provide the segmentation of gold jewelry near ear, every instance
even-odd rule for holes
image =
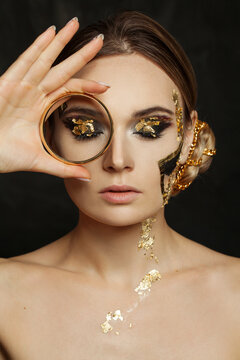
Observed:
[[[202,158],[198,159],[199,160],[192,159],[193,154],[196,147],[199,135],[202,130],[208,126],[208,124],[197,119],[196,124],[194,130],[193,142],[192,142],[186,162],[182,165],[178,163],[178,167],[177,171],[176,180],[173,186],[178,190],[184,190],[188,187],[189,187],[192,182],[193,181],[190,181],[184,184],[181,184],[180,181],[182,178],[187,167],[190,166],[200,166],[202,163]],[[216,154],[216,149],[208,149],[204,148],[203,155],[212,156]]]
[[[183,136],[183,109],[184,108],[180,107],[179,98],[178,92],[174,89],[173,91],[172,98],[174,102],[175,106],[175,111],[177,126],[178,135],[177,136],[177,140],[180,141],[180,140]]]
[[[204,155],[212,156],[216,154],[216,149],[207,149],[205,148],[203,152],[203,156]]]
[[[168,203],[176,178],[176,173],[178,161],[182,147],[183,143],[183,109],[184,108],[180,107],[178,92],[174,89],[172,94],[172,98],[174,102],[175,106],[175,111],[177,127],[177,140],[181,142],[180,143],[178,149],[172,154],[171,154],[166,158],[162,160],[158,163],[161,173],[161,187],[162,191],[163,201],[162,207],[163,207]],[[166,164],[170,164],[173,160],[173,162],[175,161],[174,165],[174,169],[168,174],[167,174],[166,169]],[[167,187],[165,191],[164,184],[164,174],[170,175],[169,176]]]
[[[186,161],[186,164],[189,166],[200,166],[202,163],[202,159],[201,158],[198,160],[191,159]]]
[[[152,259],[154,258],[157,263],[159,262],[158,258],[154,254],[152,250],[155,239],[155,238],[153,235],[151,238],[150,233],[150,232],[152,228],[152,223],[156,221],[156,218],[148,218],[142,222],[142,228],[141,237],[138,243],[138,249],[143,249],[145,250],[144,255],[146,255],[148,250],[150,249],[151,250],[150,257],[148,258]]]
[[[168,204],[169,198],[170,198],[173,187],[176,180],[176,176],[177,172],[176,167],[171,174],[169,176],[167,188],[163,195],[163,203],[162,207],[163,207]]]
[[[157,281],[157,280],[161,279],[161,275],[158,270],[154,269],[146,274],[134,290],[139,296],[139,300],[130,308],[125,312],[128,313],[132,312],[144,298],[150,294],[152,283]],[[152,228],[152,223],[156,221],[156,218],[148,218],[142,222],[142,229],[141,238],[138,244],[138,249],[141,248],[145,249],[146,252],[143,254],[145,255],[148,250],[153,248],[154,240],[154,236],[150,238],[150,232]],[[104,334],[106,334],[113,330],[113,326],[109,322],[119,320],[122,322],[127,319],[128,316],[123,316],[119,308],[113,312],[108,312],[106,316],[106,321],[100,325]],[[151,252],[150,259],[154,258],[158,264],[158,258],[154,255],[152,251]],[[116,335],[120,335],[118,330],[114,332]],[[132,322],[129,323],[129,328],[132,328]]]

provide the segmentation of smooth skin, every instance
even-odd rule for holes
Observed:
[[[8,69],[8,85],[20,77],[21,70],[31,89],[28,102],[24,96],[17,101],[17,96],[7,103],[17,102],[18,106],[10,106],[1,120],[1,137],[8,136],[8,141],[15,134],[13,152],[23,154],[17,162],[15,156],[6,157],[7,141],[1,149],[2,172],[24,170],[52,172],[48,171],[48,166],[55,166],[54,174],[65,178],[65,184],[70,197],[79,209],[80,215],[79,223],[70,233],[42,248],[27,254],[0,260],[0,327],[1,359],[33,360],[52,359],[103,359],[186,360],[191,359],[236,360],[240,358],[239,338],[240,330],[240,259],[221,254],[178,234],[166,224],[159,185],[160,174],[156,164],[158,156],[163,157],[177,148],[175,120],[160,139],[147,141],[132,133],[133,120],[130,115],[135,111],[157,103],[161,94],[161,105],[174,110],[171,94],[175,85],[161,69],[139,54],[115,56],[96,59],[87,64],[102,47],[102,39],[97,39],[72,56],[74,60],[60,64],[66,71],[65,83],[58,83],[58,68],[45,71],[39,61],[40,52],[26,73],[22,61]],[[83,167],[64,167],[42,151],[37,132],[41,109],[53,98],[67,89],[96,93],[109,109],[113,117],[115,131],[111,145],[104,155]],[[163,279],[153,285],[151,295],[130,314],[127,322],[116,324],[113,331],[106,335],[101,332],[100,324],[105,321],[106,312],[121,309],[123,313],[136,302],[137,298],[133,290],[145,274],[153,268],[159,269]],[[113,184],[127,184],[142,190],[137,200],[123,205],[111,205],[100,197],[99,192],[102,188]],[[159,265],[146,259],[141,251],[137,252],[141,221],[150,216],[157,216],[152,231],[155,236],[154,252],[159,260]],[[57,35],[71,38],[78,26],[75,20],[55,36],[50,29],[41,52],[44,56],[53,58],[59,51]],[[17,133],[13,124],[14,119],[20,121],[23,128],[32,130],[29,135],[16,142]],[[27,120],[22,120],[24,113],[28,116],[27,105],[33,103],[35,93],[42,94],[42,105],[37,102]],[[185,161],[193,133],[193,127],[186,135],[181,161]],[[92,182],[83,182],[72,178],[91,173]],[[111,89],[98,85],[97,80],[111,84]],[[194,111],[191,115],[194,125],[198,114]],[[29,146],[33,154],[30,159],[27,155]],[[12,119],[10,123],[5,120],[7,113]],[[34,114],[35,124],[30,126]],[[78,65],[72,70],[75,60]],[[18,81],[21,90],[23,81]],[[129,321],[134,325],[128,328]],[[119,335],[114,334],[119,329]]]

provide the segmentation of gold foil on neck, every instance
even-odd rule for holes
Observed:
[[[142,222],[142,226],[141,237],[139,240],[138,245],[138,249],[144,249],[144,255],[147,255],[147,253],[150,249],[150,259],[154,259],[157,264],[159,261],[156,255],[154,255],[153,251],[152,251],[155,239],[155,236],[150,236],[150,233],[152,229],[152,223],[156,222],[156,218],[148,218]]]

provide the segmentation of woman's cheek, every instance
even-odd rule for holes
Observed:
[[[64,182],[66,190],[71,199],[78,208],[80,208],[82,204],[86,197],[86,186],[89,184],[83,184],[81,180],[69,179],[65,179]]]

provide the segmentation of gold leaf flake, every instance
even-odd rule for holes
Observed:
[[[104,333],[107,333],[113,329],[112,326],[107,322],[109,321],[105,321],[102,325],[101,323],[101,326],[103,330]]]

